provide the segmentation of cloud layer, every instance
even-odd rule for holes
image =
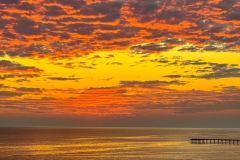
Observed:
[[[167,51],[180,45],[180,51],[219,51],[230,51],[239,52],[239,42],[240,27],[239,18],[240,2],[236,0],[216,0],[206,1],[192,0],[191,2],[187,0],[182,0],[178,1],[174,0],[156,0],[146,1],[142,0],[138,1],[134,0],[100,0],[96,1],[86,0],[74,0],[70,1],[62,0],[50,0],[46,1],[40,0],[36,0],[31,2],[24,0],[1,0],[0,3],[1,16],[0,21],[0,38],[1,42],[0,53],[0,57],[6,54],[12,57],[56,57],[60,58],[84,54],[88,54],[98,50],[129,49],[137,53],[147,52],[147,53]]]

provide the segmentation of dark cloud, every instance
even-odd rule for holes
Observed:
[[[79,9],[83,7],[86,3],[84,0],[56,0],[56,2],[61,4],[64,5],[71,6],[75,9]]]
[[[4,70],[6,72],[17,71],[22,72],[20,71],[25,72],[41,72],[44,70],[41,70],[35,67],[31,66],[25,66],[18,63],[16,63],[6,60],[0,60],[0,70]]]
[[[107,65],[123,65],[123,63],[119,62],[110,62],[112,63],[107,63]]]
[[[66,33],[65,33],[63,34],[61,34],[61,39],[68,39],[72,37],[68,34]]]
[[[111,25],[102,24],[97,27],[102,30],[113,31],[117,31],[120,27],[119,26]]]
[[[92,32],[98,27],[90,24],[82,23],[77,23],[79,22],[73,24],[69,24],[68,26],[68,30],[71,32],[76,33],[83,35],[88,35],[92,34]]]
[[[0,84],[0,88],[8,88],[10,87],[3,84]]]
[[[179,51],[186,51],[195,52],[199,50],[199,47],[195,46],[185,46],[178,50]]]
[[[96,39],[99,40],[107,40],[118,39],[131,37],[135,35],[134,31],[130,32],[132,31],[122,30],[124,31],[120,31],[117,33],[97,33]]]
[[[4,80],[10,78],[33,78],[41,76],[38,74],[2,74],[4,75],[0,75],[0,80]]]
[[[185,60],[187,61],[182,61],[181,65],[205,65],[210,64],[212,63],[201,61],[203,60]]]
[[[240,93],[240,88],[235,86],[227,86],[223,87],[222,91],[225,93],[231,93],[235,92],[236,93]]]
[[[196,61],[183,61],[181,65],[206,65],[206,67],[202,69],[198,69],[197,72],[211,72],[206,74],[196,76],[194,75],[188,76],[186,77],[193,78],[199,78],[212,79],[227,78],[236,77],[240,77],[240,68],[237,68],[236,65],[222,64],[220,63],[206,62],[200,60]]]
[[[119,11],[122,6],[122,1],[117,1],[115,2],[105,2],[95,3],[88,5],[85,6],[81,9],[80,13],[84,15],[100,15],[98,14],[106,15],[110,15],[108,14],[119,12]]]
[[[163,43],[172,44],[184,44],[185,42],[184,41],[177,38],[171,37],[169,38],[165,39],[161,42]]]
[[[24,92],[22,93],[27,92],[36,92],[41,93],[42,91],[42,89],[38,88],[33,88],[23,87],[19,87],[21,88],[16,88],[16,91],[20,92]]]
[[[29,52],[25,51],[27,50],[22,50],[16,49],[18,50],[7,50],[4,52],[0,52],[0,56],[2,53],[2,55],[6,55],[6,54],[11,57],[29,57],[33,56],[33,54]]]
[[[16,35],[13,34],[7,31],[5,31],[1,34],[6,38],[8,38],[12,39],[16,38]],[[1,29],[1,25],[0,27]]]
[[[18,79],[15,81],[16,83],[27,82],[31,82],[31,81],[25,78],[26,79]]]
[[[142,9],[140,11],[142,15],[147,15],[148,16],[152,14],[158,9],[158,5],[156,5],[156,3],[149,1],[142,1],[140,2],[145,4],[142,5]],[[148,19],[150,20],[149,16]]]
[[[136,53],[149,53],[156,52],[169,51],[167,50],[174,48],[172,47],[167,46],[164,44],[158,44],[148,43],[150,44],[146,44],[133,46],[130,47],[130,50],[134,51]]]
[[[63,81],[77,81],[81,79],[82,78],[75,78],[69,77],[71,78],[57,77],[49,77],[48,79],[52,80]]]
[[[114,79],[112,78],[111,76],[110,78],[102,79],[100,80],[107,81]]]
[[[0,91],[0,97],[11,97],[22,96],[23,94],[24,93],[20,93],[8,91]]]
[[[161,59],[157,59],[149,60],[152,62],[167,63],[171,62],[166,58],[159,58]]]
[[[70,68],[74,69],[79,68],[94,69],[96,69],[96,68],[92,67],[96,65],[95,63],[91,63],[90,65],[85,62],[65,62],[67,63],[58,62],[54,63],[56,62],[52,62],[52,64],[60,66],[66,68]],[[93,60],[101,57],[97,55],[94,56],[90,58],[89,59],[89,60]]]
[[[57,100],[57,98],[53,97],[42,97],[41,100],[48,100],[46,101],[53,100]]]
[[[214,6],[223,10],[228,10],[233,7],[233,5],[237,3],[237,0],[221,0],[218,4],[214,5]]]
[[[143,35],[143,38],[148,39],[160,38],[165,36],[169,34],[169,31],[167,30],[155,30],[157,29],[154,30],[150,29],[146,30],[152,34],[150,35],[145,36],[147,35]]]
[[[173,81],[161,81],[155,80],[157,81],[142,81],[144,82],[140,81],[120,81],[120,85],[124,87],[137,87],[148,88],[159,87],[169,85],[178,85],[185,84],[185,82],[175,80]]]
[[[218,70],[216,70],[212,73],[206,74],[198,77],[201,78],[212,79],[227,78],[236,77],[240,77],[240,68],[222,68]]]
[[[149,1],[139,0],[141,1],[137,1],[137,3],[134,1],[127,1],[126,4],[131,10],[134,16],[135,15],[140,15],[138,16],[146,15],[148,16],[154,14],[159,7],[163,5],[166,1],[167,0],[155,1]]]
[[[240,37],[238,36],[227,38],[229,37],[223,36],[217,36],[213,34],[212,34],[210,38],[211,38],[211,40],[224,42],[225,44],[225,42],[228,43],[233,43],[239,40]],[[223,49],[222,47],[220,51],[223,51],[229,49],[230,46],[229,45],[225,45]]]
[[[0,4],[19,4],[20,2],[20,0],[0,0]]]
[[[205,69],[199,69],[195,71],[197,72],[204,73],[205,72],[209,72],[209,70]]]
[[[240,69],[238,64],[234,64],[218,63],[204,61],[200,59],[198,60],[177,60],[173,62],[169,62],[166,64],[171,65],[175,65],[183,67],[188,66],[192,66],[192,69],[197,69],[194,71],[198,74],[194,75],[186,75],[174,74],[166,75],[163,77],[172,78],[179,78],[183,77],[188,78],[197,78],[212,79],[227,78],[236,77],[240,77]],[[151,60],[151,62],[157,62],[157,60]],[[185,71],[185,73],[188,73],[190,71]]]
[[[108,14],[102,18],[99,19],[99,21],[104,22],[113,22],[118,19],[119,19],[121,15],[119,14],[121,13],[116,12],[114,13]]]
[[[61,7],[55,6],[46,6],[46,15],[49,16],[58,16],[66,14],[66,13]]]
[[[0,45],[0,55],[8,54],[9,56],[32,57],[44,58],[48,57],[55,58],[65,58],[92,53],[98,50],[125,49],[129,48],[133,52],[141,54],[153,53],[157,53],[170,50],[176,47],[182,46],[178,51],[185,51],[194,52],[198,51],[233,52],[239,52],[239,38],[240,28],[233,22],[239,20],[239,8],[237,0],[223,0],[213,3],[205,1],[196,0],[188,1],[169,1],[165,0],[137,1],[121,1],[117,0],[109,1],[62,0],[48,0],[44,2],[38,1],[34,4],[17,0],[0,0],[1,9],[5,8],[1,13],[0,24],[1,34],[1,43],[6,45]],[[63,53],[66,55],[56,54],[52,53]],[[14,43],[17,38],[18,44]],[[14,9],[14,13],[9,11]],[[68,10],[72,7],[72,11]],[[44,42],[51,42],[50,44]]]
[[[129,49],[137,53],[147,53],[158,52],[167,51],[175,47],[177,46],[175,45],[180,45],[181,43],[181,45],[185,43],[184,41],[173,37],[168,37],[170,38],[167,38],[163,40],[158,43],[152,43],[142,44],[129,47],[131,48]]]
[[[114,58],[114,55],[110,54],[105,57],[106,58]]]
[[[40,29],[35,21],[27,18],[20,18],[17,22],[15,26],[14,24],[14,28],[17,33],[25,35],[37,35],[41,33],[41,29]]]
[[[0,16],[0,29],[4,29],[7,24],[8,24],[8,20],[2,19]]]
[[[233,7],[235,8],[231,9],[232,10],[228,12],[226,18],[228,20],[240,20],[240,8],[238,7]]]
[[[31,44],[31,45],[25,48],[24,51],[24,52],[29,53],[38,52],[36,53],[43,54],[52,54],[53,52],[53,51],[49,46],[49,48],[41,44]]]
[[[77,66],[80,68],[91,69],[97,69],[91,66],[81,65]]]
[[[27,2],[23,2],[21,5],[20,4],[18,8],[24,10],[29,10],[30,11],[35,9],[35,6]]]
[[[179,24],[184,18],[185,20],[186,14],[185,16],[184,12],[176,10],[162,10],[162,12],[156,16],[158,20],[164,20],[169,23],[172,24]]]
[[[163,77],[172,78],[181,78],[183,76],[179,75],[167,75]]]
[[[203,51],[221,51],[222,49],[223,48],[216,45],[212,44],[214,45],[210,45],[204,46]]]
[[[119,42],[115,42],[109,44],[111,45],[122,46],[125,47],[123,46],[128,46],[129,45],[129,41],[123,41]]]

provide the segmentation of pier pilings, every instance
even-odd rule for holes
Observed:
[[[240,140],[236,139],[214,139],[206,138],[208,139],[204,138],[191,138],[190,140],[192,144],[229,144],[238,145],[240,144]]]

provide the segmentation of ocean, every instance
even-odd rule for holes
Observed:
[[[93,160],[97,159],[110,160],[123,160],[127,159],[132,160],[156,160],[154,159],[163,160],[240,160],[240,145],[226,144],[190,144],[190,138],[227,138],[240,139],[240,129],[194,129],[162,128],[0,128],[0,160],[69,160],[82,159]]]

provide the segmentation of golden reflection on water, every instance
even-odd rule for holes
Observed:
[[[21,150],[23,150],[27,152],[27,154],[36,155],[41,155],[43,154],[47,155],[52,154],[65,154],[70,153],[68,154],[81,153],[86,153],[93,152],[91,153],[104,152],[118,150],[125,150],[137,149],[146,148],[170,146],[177,145],[179,145],[183,142],[171,142],[167,141],[169,142],[109,142],[91,143],[87,143],[67,144],[63,144],[43,145],[35,145],[21,146]],[[12,146],[11,149],[14,150],[14,149],[19,150],[19,147],[15,146],[17,147]]]
[[[183,142],[155,142],[157,143],[152,143],[152,146],[159,146],[157,147],[164,146],[170,146],[173,145],[171,146],[176,145],[180,145],[185,143]]]

